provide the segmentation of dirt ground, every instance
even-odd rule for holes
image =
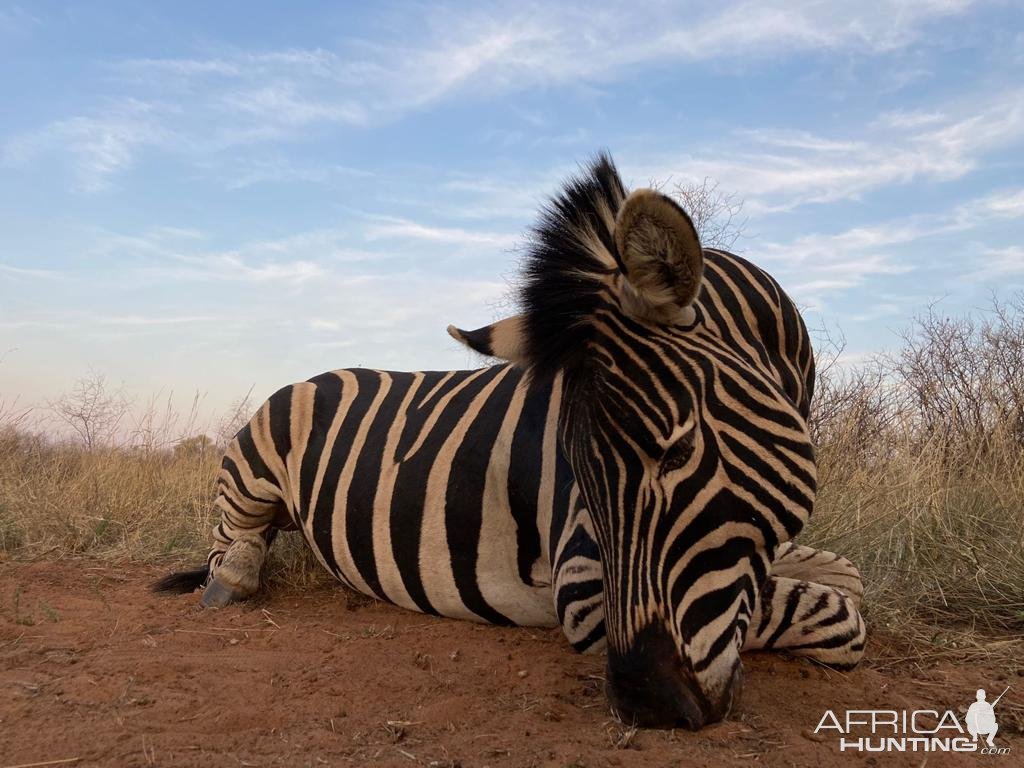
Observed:
[[[856,671],[843,675],[805,662],[764,655],[747,657],[743,699],[729,720],[695,733],[680,731],[634,731],[612,720],[602,692],[603,658],[574,655],[557,630],[502,629],[423,616],[372,601],[328,585],[304,591],[278,588],[248,603],[219,611],[200,611],[196,596],[167,597],[150,594],[146,588],[164,570],[84,561],[0,564],[0,768],[19,765],[129,766],[319,766],[323,765],[524,766],[804,766],[863,765],[964,766],[980,760],[987,764],[1022,765],[1024,741],[1019,729],[1024,682],[1021,672],[946,664],[912,673],[891,661],[892,639],[874,637],[868,660]],[[1008,756],[840,753],[836,736],[823,740],[812,732],[827,709],[950,709],[960,715],[978,687],[1000,690],[1012,686],[997,710],[1003,725],[996,744],[1011,748]]]

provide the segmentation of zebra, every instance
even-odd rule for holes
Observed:
[[[794,304],[770,275],[733,253],[702,248],[689,216],[670,198],[648,188],[628,193],[610,157],[601,153],[544,206],[525,255],[519,314],[470,332],[448,327],[458,342],[500,362],[477,370],[394,372],[356,368],[332,371],[279,390],[264,403],[228,446],[217,481],[219,518],[206,566],[164,578],[156,589],[185,592],[203,586],[202,605],[220,607],[258,592],[262,564],[277,530],[298,529],[326,570],[351,589],[423,613],[503,625],[560,626],[575,650],[607,652],[606,695],[621,720],[643,726],[698,728],[726,717],[741,691],[741,650],[782,650],[845,669],[863,656],[866,631],[859,610],[863,590],[858,570],[845,557],[792,543],[812,511],[816,484],[814,451],[807,427],[815,366],[807,330]]]

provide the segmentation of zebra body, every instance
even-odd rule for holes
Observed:
[[[240,536],[265,533],[272,525],[298,527],[325,568],[352,589],[417,611],[498,624],[553,625],[557,618],[551,595],[552,522],[564,525],[575,497],[571,473],[557,447],[557,384],[530,384],[515,367],[506,364],[470,371],[403,373],[358,369],[332,371],[276,392],[231,443],[221,468],[217,504],[222,514],[209,564],[215,573],[225,550]],[[254,499],[265,507],[253,514]]]
[[[608,696],[619,715],[642,724],[699,726],[725,716],[739,687],[741,649],[785,649],[845,668],[859,661],[864,642],[859,575],[847,559],[791,543],[811,512],[817,478],[806,423],[814,380],[813,355],[804,324],[791,300],[768,274],[736,255],[701,248],[690,220],[676,204],[650,189],[628,195],[609,159],[601,158],[546,208],[526,265],[522,314],[476,331],[448,330],[471,349],[512,362],[471,371],[401,373],[356,369],[333,371],[276,392],[231,442],[218,477],[220,520],[208,560],[204,604],[220,605],[254,593],[268,542],[279,528],[299,528],[325,568],[355,590],[419,611],[500,624],[549,625],[559,623],[576,649],[608,648]]]
[[[208,563],[213,574],[229,546],[240,537],[265,534],[273,528],[298,528],[325,569],[350,588],[409,609],[458,619],[527,626],[562,626],[572,646],[584,651],[604,646],[600,552],[557,436],[561,381],[531,382],[515,366],[504,364],[476,370],[413,373],[355,369],[333,371],[281,389],[269,398],[229,445],[218,481],[220,518]],[[708,251],[723,275],[742,275],[753,266],[730,254]],[[803,371],[789,379],[794,400],[809,401]],[[725,306],[729,300],[711,296],[715,278],[707,278],[703,303]],[[794,347],[809,349],[802,339]],[[700,310],[710,319],[715,310]]]

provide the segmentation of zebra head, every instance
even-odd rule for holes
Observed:
[[[560,379],[559,440],[592,521],[602,561],[608,653],[607,694],[615,710],[624,721],[645,725],[698,727],[725,717],[740,689],[739,652],[777,545],[795,536],[811,512],[815,487],[815,462],[802,411],[784,391],[768,355],[758,348],[759,318],[752,298],[744,295],[738,276],[712,267],[688,215],[669,198],[649,188],[627,193],[610,158],[600,155],[582,176],[572,179],[545,207],[526,254],[519,299],[523,313],[476,331],[450,331],[470,347],[521,364],[533,378]]]

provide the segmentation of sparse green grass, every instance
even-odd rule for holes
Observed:
[[[23,615],[21,602],[22,594],[22,586],[19,584],[16,588],[13,597],[13,601],[12,612],[14,616],[16,624],[27,626],[31,626],[35,623],[31,616]]]
[[[57,611],[44,600],[39,600],[39,608],[49,623],[57,623],[59,620],[59,615]]]

